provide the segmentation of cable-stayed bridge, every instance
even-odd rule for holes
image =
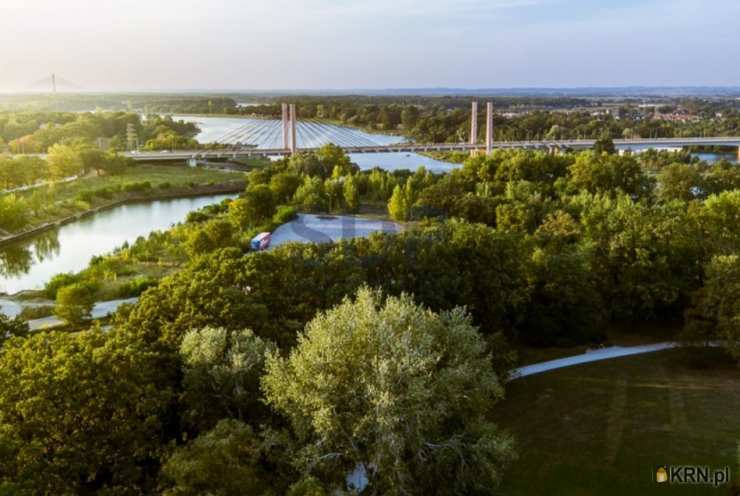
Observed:
[[[406,153],[459,151],[491,153],[495,149],[536,149],[552,151],[589,149],[595,145],[596,140],[587,139],[507,141],[493,141],[493,106],[490,102],[486,104],[485,133],[484,143],[478,143],[478,102],[473,102],[471,107],[470,140],[466,143],[415,143],[405,141],[401,138],[377,136],[367,134],[355,129],[330,125],[313,120],[298,121],[295,104],[282,104],[282,120],[266,120],[254,119],[227,132],[213,141],[230,148],[219,150],[179,150],[152,152],[133,151],[126,154],[137,161],[165,161],[198,160],[283,156],[297,153],[315,151],[325,143],[332,143],[340,147],[347,153],[352,154],[397,152]],[[689,137],[683,138],[622,139],[613,141],[619,150],[658,148],[680,148],[692,146],[724,146],[737,147],[740,160],[740,137]]]

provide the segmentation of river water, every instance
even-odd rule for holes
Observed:
[[[153,231],[166,229],[173,224],[184,220],[188,212],[222,201],[229,195],[215,196],[150,202],[117,207],[29,239],[0,249],[0,294],[14,294],[24,290],[41,289],[54,275],[65,272],[77,272],[87,267],[92,257],[110,252],[125,242],[133,242],[138,236],[146,236]],[[262,147],[279,147],[282,139],[280,121],[255,119],[189,116],[176,116],[177,118],[198,123],[201,128],[198,140],[202,142],[249,143]],[[402,141],[402,137],[367,133],[359,130],[309,121],[298,123],[298,145],[314,147],[331,142],[343,145],[393,144]],[[389,170],[406,169],[414,170],[422,165],[435,172],[447,172],[460,166],[411,153],[352,154],[351,159],[363,169],[379,167]],[[736,162],[736,155],[698,154],[704,160],[713,162],[723,158]],[[0,311],[9,309],[12,302],[0,298]]]
[[[255,145],[259,148],[282,148],[282,132],[281,121],[277,120],[234,117],[210,117],[179,115],[174,119],[197,123],[201,130],[196,138],[200,143],[245,144]],[[368,146],[397,144],[404,141],[404,137],[371,133],[352,128],[313,121],[299,121],[297,128],[297,138],[298,146],[312,148],[332,143],[342,146]],[[397,170],[404,169],[415,170],[421,166],[437,173],[448,172],[460,165],[437,160],[413,153],[378,153],[374,154],[350,154],[350,159],[362,169],[366,170],[378,167],[388,170]]]
[[[113,208],[28,239],[3,247],[0,251],[0,293],[13,294],[24,290],[41,289],[54,275],[65,272],[77,272],[87,267],[92,257],[110,252],[125,242],[132,242],[141,236],[147,236],[153,231],[166,229],[175,223],[182,222],[189,212],[234,196],[232,194],[167,200],[129,204]]]

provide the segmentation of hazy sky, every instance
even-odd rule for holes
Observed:
[[[650,85],[740,85],[740,0],[178,0],[0,0],[0,90],[33,90],[33,83],[54,72],[84,90],[212,89],[277,89],[445,87],[479,88]]]

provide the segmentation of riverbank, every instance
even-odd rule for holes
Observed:
[[[122,204],[132,202],[238,192],[246,184],[241,174],[226,170],[216,170],[173,165],[151,165],[143,164],[128,168],[123,174],[96,176],[87,176],[68,182],[16,193],[13,201],[17,202],[24,218],[19,227],[0,231],[0,246],[8,244]]]
[[[87,210],[28,228],[20,232],[0,237],[0,248],[21,240],[35,236],[42,233],[114,208],[122,205],[153,201],[214,195],[237,193],[242,192],[246,184],[242,179],[228,183],[196,185],[186,188],[158,189],[135,193],[126,193],[124,197]]]

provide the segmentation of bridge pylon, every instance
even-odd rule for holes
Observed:
[[[493,149],[493,102],[487,102],[486,109],[487,109],[486,118],[486,154],[491,154]]]
[[[471,105],[471,126],[470,131],[469,144],[473,145],[477,145],[478,129],[478,101],[473,101]],[[472,148],[470,152],[471,156],[476,154],[475,148]]]
[[[292,155],[297,154],[297,118],[296,105],[291,103],[289,108],[290,112],[290,151]]]
[[[288,104],[284,103],[281,105],[282,109],[282,137],[283,149],[287,151],[290,147],[289,138],[289,115]]]

